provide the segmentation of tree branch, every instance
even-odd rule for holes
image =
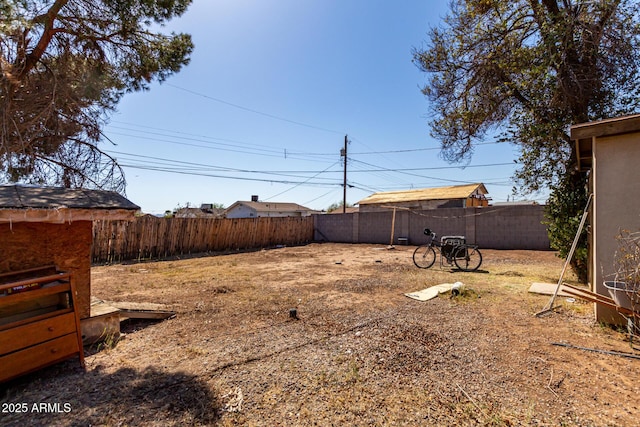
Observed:
[[[68,0],[56,0],[47,13],[35,18],[32,22],[44,22],[44,27],[43,32],[38,42],[32,52],[27,55],[25,63],[18,77],[21,81],[39,61],[49,45],[54,35],[60,30],[54,28],[53,24],[60,10],[67,4]]]

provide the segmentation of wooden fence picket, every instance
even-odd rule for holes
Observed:
[[[314,222],[312,217],[277,217],[230,219],[202,218],[159,218],[151,216],[141,216],[130,222],[95,220],[93,226],[92,263],[110,263],[128,260],[138,260],[159,258],[214,251],[253,249],[283,245],[299,245],[313,241]]]

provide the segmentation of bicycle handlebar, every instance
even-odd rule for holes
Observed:
[[[431,230],[432,229],[426,228],[425,228],[423,232],[425,235],[430,236],[434,241],[436,237],[436,233]]]

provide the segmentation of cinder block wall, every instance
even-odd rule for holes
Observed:
[[[550,245],[546,227],[542,222],[544,218],[544,206],[536,205],[519,206],[474,208],[477,214],[476,218],[476,237],[483,247],[498,249],[525,249],[548,250]]]
[[[424,228],[430,228],[440,237],[447,235],[461,235],[466,237],[468,243],[475,243],[483,248],[494,249],[515,249],[550,250],[546,227],[542,223],[544,216],[544,206],[536,205],[489,207],[477,208],[454,208],[414,211],[396,210],[393,244],[397,244],[399,238],[407,238],[410,245],[418,245],[424,243],[427,239],[423,232]],[[393,214],[392,210],[388,212],[367,212],[347,214],[316,215],[315,222],[315,240],[348,243],[361,243],[390,244]]]
[[[341,243],[358,243],[357,234],[357,226],[354,234],[354,214],[324,214],[322,215],[313,215],[314,219],[314,240]]]

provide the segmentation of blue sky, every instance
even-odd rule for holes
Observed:
[[[451,164],[440,159],[438,142],[429,136],[429,104],[420,91],[427,77],[411,63],[413,49],[423,45],[429,28],[438,24],[447,11],[448,1],[405,0],[398,2],[382,0],[195,0],[188,12],[162,30],[191,33],[196,47],[189,65],[162,84],[154,83],[149,91],[125,95],[104,134],[115,144],[102,146],[124,166],[127,180],[127,197],[148,213],[159,214],[187,204],[220,203],[226,206],[257,194],[262,201],[298,203],[319,210],[343,199],[343,168],[340,151],[348,134],[348,203],[355,203],[374,192],[484,182],[494,202],[506,201],[510,196],[517,149],[505,144],[485,144],[478,146],[468,166]],[[545,201],[540,194],[530,198]]]

